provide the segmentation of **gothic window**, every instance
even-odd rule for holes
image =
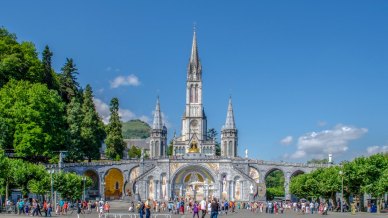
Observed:
[[[195,88],[195,103],[198,103],[198,85],[196,85]]]
[[[193,86],[191,85],[189,89],[190,103],[194,102],[193,101],[193,93],[194,95],[193,90]]]
[[[225,157],[227,154],[227,141],[224,141],[222,152]]]
[[[232,141],[229,141],[228,152],[228,156],[232,156]]]

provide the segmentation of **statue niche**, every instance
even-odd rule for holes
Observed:
[[[199,153],[198,143],[196,141],[192,141],[194,142],[191,142],[190,147],[188,153]]]

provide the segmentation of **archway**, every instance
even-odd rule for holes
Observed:
[[[173,198],[184,198],[188,200],[191,199],[198,201],[203,199],[212,198],[215,192],[215,181],[213,175],[205,167],[198,165],[190,165],[179,170],[175,175],[173,179],[172,192]]]
[[[86,190],[86,194],[87,198],[92,199],[94,199],[100,195],[99,190],[99,179],[98,175],[96,171],[92,170],[89,169],[84,172],[84,176],[85,176],[89,177],[92,181],[92,185]]]
[[[266,196],[267,200],[272,200],[277,197],[283,199],[285,195],[285,186],[284,188],[285,181],[284,172],[277,168],[275,168],[268,171],[265,177],[266,191]]]
[[[105,176],[105,198],[108,199],[112,200],[113,199],[120,199],[123,193],[122,193],[124,182],[124,178],[122,173],[119,169],[113,168],[114,169],[110,169]]]
[[[136,179],[139,177],[140,173],[140,168],[138,167],[133,167],[129,174],[129,180],[126,182],[124,190],[125,190],[125,195],[128,196],[133,196],[136,192],[136,185],[135,187]]]

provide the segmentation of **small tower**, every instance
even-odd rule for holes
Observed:
[[[153,123],[150,134],[150,158],[164,157],[167,156],[167,129],[163,123],[161,112],[160,108],[159,97],[157,99],[155,113],[154,111],[154,116]]]
[[[230,97],[228,108],[225,125],[222,127],[221,134],[221,156],[224,157],[235,157],[237,156],[238,136],[238,132],[235,125],[234,116],[231,97]]]

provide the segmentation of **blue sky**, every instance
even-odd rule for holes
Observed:
[[[107,116],[107,105],[112,97],[119,97],[123,119],[139,118],[150,120],[158,94],[163,112],[168,125],[170,138],[175,129],[179,134],[185,101],[185,87],[186,71],[191,47],[193,23],[197,24],[199,53],[203,67],[203,98],[209,126],[219,130],[225,121],[228,99],[232,95],[236,122],[239,132],[239,154],[243,157],[244,150],[248,148],[250,157],[266,160],[277,160],[301,162],[314,158],[326,157],[330,151],[336,161],[388,150],[388,1],[379,0],[371,1],[329,1],[181,1],[68,1],[4,1],[0,10],[0,25],[17,34],[20,41],[33,41],[40,53],[47,43],[54,52],[53,65],[58,72],[67,57],[73,58],[79,69],[79,80],[82,86],[89,83],[93,87],[98,108],[102,116]]]

